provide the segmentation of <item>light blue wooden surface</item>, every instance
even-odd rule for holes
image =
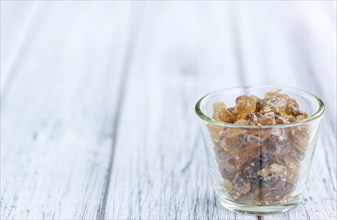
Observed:
[[[256,217],[233,213],[224,209],[216,202],[209,178],[206,158],[194,110],[194,103],[204,94],[214,90],[241,85],[268,84],[283,85],[305,89],[318,95],[325,101],[327,109],[323,123],[304,201],[299,207],[290,212],[263,217],[267,219],[336,219],[336,9],[336,1],[317,2],[301,1],[292,2],[240,1],[149,2],[35,1],[1,1],[1,213],[0,219],[160,219],[256,219]]]

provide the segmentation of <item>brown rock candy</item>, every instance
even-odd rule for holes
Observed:
[[[215,103],[214,106],[213,119],[224,122],[229,123],[233,123],[235,121],[235,117],[234,116],[226,107],[224,103]]]
[[[301,120],[306,119],[308,116],[299,106],[296,100],[276,90],[266,93],[264,98],[260,98],[256,96],[239,96],[236,100],[236,106],[227,109],[224,103],[214,103],[213,119],[223,122],[230,123],[241,126],[256,126],[256,128],[228,127],[209,124],[208,129],[213,143],[219,169],[224,179],[224,186],[227,192],[237,201],[244,204],[259,205],[263,205],[278,204],[286,201],[290,196],[296,186],[301,169],[301,165],[300,161],[304,159],[308,145],[309,137],[309,127],[306,125],[297,125],[284,128],[260,128],[260,126],[269,126],[292,123]]]
[[[256,100],[253,98],[249,96],[239,96],[236,100],[236,106],[234,107],[234,111],[236,114],[236,120],[244,119],[248,113],[252,111],[255,112],[256,106]]]

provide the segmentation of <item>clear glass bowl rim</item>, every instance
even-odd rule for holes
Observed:
[[[256,86],[240,86],[222,89],[209,93],[204,96],[197,102],[195,107],[195,111],[199,118],[209,123],[216,125],[228,127],[237,128],[254,129],[258,128],[265,129],[272,128],[289,127],[307,123],[317,119],[323,115],[325,108],[323,101],[317,96],[311,93],[301,89],[294,88],[282,86],[266,85],[258,85]],[[218,121],[208,116],[200,110],[204,100],[205,102],[209,97],[226,92],[237,89],[258,89],[260,88],[269,88],[272,90],[276,89],[292,91],[298,93],[308,95],[315,99],[318,103],[318,110],[308,118],[298,121],[287,124],[269,125],[258,126],[254,125],[241,125],[229,123],[221,122],[223,121]]]

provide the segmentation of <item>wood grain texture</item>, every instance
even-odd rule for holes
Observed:
[[[115,4],[105,3],[98,5],[90,3],[47,3],[39,2],[40,13],[45,13],[45,18],[33,20],[42,24],[39,32],[29,32],[27,38],[35,40],[27,42],[27,50],[15,64],[16,76],[10,84],[1,105],[1,160],[2,164],[1,171],[2,186],[1,191],[1,219],[36,219],[49,218],[72,219],[93,219],[101,215],[105,198],[111,165],[116,121],[118,117],[124,78],[124,70],[128,63],[130,51],[126,50],[132,39],[129,38],[131,11],[130,3]]]
[[[319,95],[325,101],[327,109],[323,122],[304,201],[299,207],[289,212],[262,217],[266,219],[336,219],[336,59],[336,2],[206,2],[202,1],[194,2],[33,2],[1,2],[1,208],[0,219],[214,219],[258,219],[254,216],[234,213],[225,209],[216,201],[209,177],[205,152],[194,111],[195,102],[204,94],[218,89],[240,85],[271,84],[283,85],[305,89]]]

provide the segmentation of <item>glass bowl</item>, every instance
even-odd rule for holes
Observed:
[[[268,214],[286,211],[296,207],[302,200],[317,140],[318,129],[324,110],[324,105],[321,99],[311,93],[297,89],[273,86],[256,86],[252,87],[240,87],[225,89],[211,93],[201,98],[197,103],[195,109],[199,119],[207,153],[211,177],[217,198],[224,207],[230,210],[251,214]],[[254,95],[262,98],[268,91],[278,90],[296,100],[302,110],[308,114],[307,118],[286,124],[264,125],[245,125],[221,122],[212,118],[214,103],[223,102],[228,106],[235,106],[235,98],[244,95]]]

